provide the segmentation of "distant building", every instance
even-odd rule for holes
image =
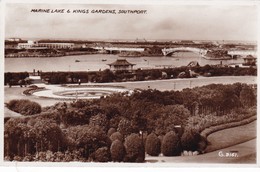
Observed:
[[[74,48],[75,46],[75,44],[73,43],[39,43],[36,41],[34,41],[28,40],[27,43],[18,43],[18,44],[17,48],[20,49],[33,49],[37,48],[42,49],[42,48],[57,49],[63,49]]]
[[[28,39],[27,43],[18,43],[17,48],[20,49],[32,49],[34,47],[38,47],[38,42],[29,40]]]
[[[16,42],[22,41],[21,40],[21,38],[10,38],[8,39],[7,40],[7,41]]]
[[[73,43],[39,43],[38,46],[41,47],[46,47],[52,49],[63,49],[74,48],[75,46],[75,44]]]
[[[110,64],[108,64],[109,66],[112,71],[131,71],[133,70],[133,66],[136,65],[129,62],[125,59],[117,59],[116,61]]]

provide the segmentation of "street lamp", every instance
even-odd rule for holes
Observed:
[[[142,143],[143,144],[144,144],[143,141],[143,133],[140,129],[139,134],[141,135]]]

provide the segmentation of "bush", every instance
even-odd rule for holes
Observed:
[[[92,154],[98,149],[104,147],[110,147],[111,143],[110,139],[108,137],[102,129],[98,126],[82,125],[84,126],[78,126],[70,127],[68,128],[66,133],[67,137],[70,141],[71,149],[78,149],[76,150],[82,149],[84,150],[83,155],[83,157],[87,158]],[[93,159],[95,158],[94,156]]]
[[[133,129],[132,122],[128,119],[125,118],[121,119],[118,125],[118,131],[126,137],[128,135],[129,135],[134,132],[134,127]]]
[[[161,150],[160,151],[161,147],[161,143],[159,138],[153,133],[152,133],[150,134],[149,134],[146,140],[146,143],[145,147],[146,153],[152,156],[158,156],[160,154]]]
[[[181,143],[183,150],[192,151],[196,151],[198,148],[198,144],[200,141],[201,136],[200,135],[198,132],[196,132],[189,128],[186,128],[181,138]]]
[[[30,101],[25,99],[20,99],[22,100],[11,100],[8,104],[7,102],[7,107],[11,110],[26,116],[28,115],[32,115],[36,114],[41,113],[41,107],[38,103]]]
[[[120,162],[123,161],[125,154],[125,148],[123,144],[120,140],[116,140],[112,142],[110,149],[111,157],[112,161],[116,162]]]
[[[111,161],[111,158],[109,149],[106,147],[102,147],[100,148],[99,148],[95,151],[94,156],[94,161],[99,162],[107,162]]]
[[[107,134],[110,138],[110,136],[117,131],[116,130],[115,128],[110,128],[107,133]]]
[[[130,134],[126,139],[124,145],[126,150],[126,154],[125,161],[128,162],[143,162],[145,158],[145,151],[144,146],[142,140],[138,135],[139,134]]]
[[[107,118],[105,114],[99,114],[92,116],[89,121],[89,125],[92,126],[98,126],[105,132],[107,132],[108,128],[108,122]]]
[[[182,150],[181,149],[180,140],[178,136],[175,132],[171,131],[167,133],[164,137],[162,143],[161,150],[164,156],[179,156]]]
[[[113,133],[110,137],[110,139],[113,143],[113,141],[118,140],[122,142],[124,141],[123,135],[119,132],[117,132]]]

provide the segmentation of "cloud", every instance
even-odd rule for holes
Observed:
[[[218,39],[223,40],[227,39],[248,40],[256,40],[257,28],[257,6],[230,6],[226,5],[210,6],[205,6],[163,5],[111,5],[69,4],[8,4],[6,10],[6,37],[65,38],[85,39],[94,38],[105,39],[109,38],[118,39],[133,39],[137,38],[156,39],[211,39],[215,40]],[[35,9],[81,9],[113,9],[117,10],[122,9],[147,9],[147,14],[142,15],[128,14],[124,15],[102,14],[66,14],[31,13],[30,10]]]

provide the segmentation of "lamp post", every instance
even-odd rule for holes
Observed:
[[[139,134],[141,135],[142,143],[144,146],[143,137],[143,133],[140,129]]]

